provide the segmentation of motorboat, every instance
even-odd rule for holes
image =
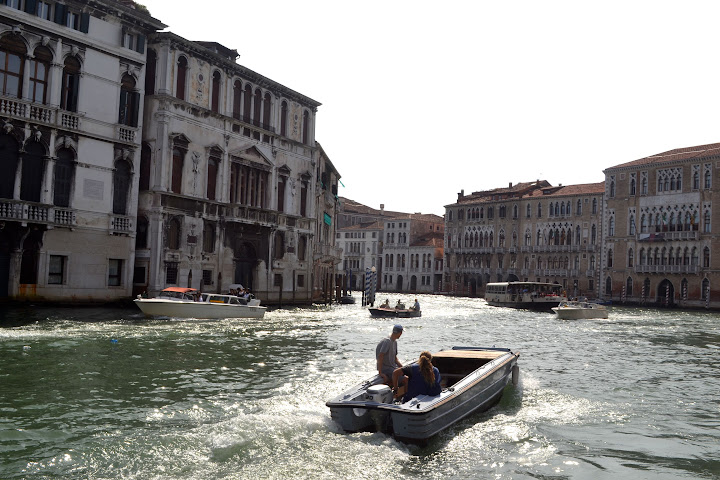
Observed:
[[[372,317],[395,317],[402,318],[421,317],[422,313],[420,309],[406,308],[404,304],[400,304],[395,307],[382,306],[378,307],[372,307],[368,309]]]
[[[487,283],[485,293],[485,299],[488,305],[521,309],[539,310],[550,311],[551,309],[568,300],[560,284],[536,282],[500,282],[496,283]]]
[[[146,316],[158,316],[205,319],[234,318],[262,318],[266,310],[265,306],[260,306],[260,300],[253,298],[245,298],[237,295],[227,294],[205,293],[192,288],[171,287],[162,290],[156,298],[144,298],[140,295],[133,301]]]
[[[355,304],[356,302],[355,298],[352,295],[348,294],[349,295],[344,295],[339,298],[339,303],[342,304]]]
[[[518,354],[504,348],[468,347],[457,346],[433,354],[433,363],[440,371],[442,391],[438,396],[421,395],[406,401],[395,397],[390,387],[384,384],[380,376],[376,375],[347,390],[325,404],[330,408],[331,417],[345,432],[378,431],[389,433],[399,440],[411,443],[424,444],[435,435],[473,413],[487,410],[499,401],[507,384],[511,381],[515,386],[519,379]]]
[[[604,318],[608,318],[608,311],[605,305],[587,301],[566,301],[557,306],[552,309],[560,319],[583,319]]]

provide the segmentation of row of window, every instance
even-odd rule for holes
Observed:
[[[623,286],[622,297],[626,298],[634,296],[634,282],[632,277],[628,277]],[[701,281],[700,288],[700,300],[708,300],[710,291],[710,283],[709,279],[705,278]],[[643,283],[639,292],[639,296],[646,299],[651,296],[650,287],[650,279],[646,278]],[[679,299],[684,300],[688,300],[689,283],[687,279],[683,279],[680,286]],[[612,279],[607,276],[605,283],[605,295],[612,295]],[[660,286],[666,293],[666,301],[670,301],[669,295],[669,291],[672,287],[672,283],[668,282]]]
[[[221,114],[227,114],[237,120],[257,126],[271,132],[276,132],[275,121],[273,117],[273,103],[272,96],[269,92],[265,92],[249,83],[236,78],[233,83],[231,112],[226,111],[224,100],[223,75],[219,69],[215,69],[210,80],[210,111]],[[181,100],[189,101],[189,79],[190,69],[188,59],[185,55],[180,55],[175,66],[175,97]],[[155,87],[157,67],[157,55],[154,50],[148,49],[147,60],[145,92],[149,96],[155,93]],[[291,123],[289,103],[284,100],[280,103],[279,124],[279,133],[283,136],[288,136]],[[310,124],[311,116],[309,111],[305,109],[302,114],[301,136],[303,144],[311,145]],[[199,73],[198,80],[204,81],[203,74]]]
[[[4,173],[0,178],[0,198],[13,199],[16,194],[15,190],[16,173],[20,168],[19,200],[39,203],[43,202],[42,191],[51,189],[44,185],[48,153],[44,145],[40,142],[30,141],[25,143],[21,153],[20,145],[14,137],[8,134],[0,134],[0,168]],[[58,207],[70,207],[74,186],[76,155],[75,150],[63,147],[57,150],[52,175],[52,203]],[[120,215],[128,215],[128,204],[132,175],[130,162],[119,158],[115,163],[115,169],[113,173],[113,213]]]
[[[683,215],[679,213],[671,212],[670,215],[657,213],[655,214],[642,214],[640,218],[640,233],[654,233],[692,231],[698,231],[698,223],[697,212],[687,212]],[[711,212],[707,209],[703,215],[703,233],[711,233]],[[629,215],[628,235],[636,235],[636,230],[635,215]],[[615,236],[615,219],[612,214],[608,220],[608,236]]]
[[[3,0],[2,4],[15,9],[23,11],[27,13],[79,31],[84,33],[88,33],[89,25],[89,14],[84,12],[75,11],[64,4],[59,2],[52,2],[44,0]]]
[[[0,94],[17,98],[25,98],[35,103],[46,104],[50,101],[50,92],[56,87],[51,84],[50,68],[54,61],[52,53],[46,46],[39,46],[34,51],[32,57],[28,57],[24,42],[18,37],[10,34],[3,37],[0,41]],[[61,79],[59,105],[61,109],[72,112],[77,112],[80,92],[81,64],[77,57],[68,56],[64,61]],[[118,123],[137,128],[140,106],[140,93],[136,88],[136,82],[132,76],[125,74],[121,80]],[[24,70],[29,68],[28,84],[24,85]]]
[[[534,263],[534,268],[539,270],[544,269],[564,269],[566,270],[570,268],[570,260],[569,256],[557,256],[549,257],[545,260],[539,255]],[[465,268],[491,268],[492,261],[496,256],[487,254],[485,255],[461,255],[458,262]],[[509,257],[509,268],[517,268],[517,256],[513,255]],[[592,271],[596,266],[596,259],[594,255],[590,255],[589,260],[588,269]],[[524,256],[524,269],[531,270],[532,264],[530,256]],[[577,271],[580,269],[580,256],[575,256],[573,262],[573,269]],[[503,268],[505,257],[499,254],[496,264],[497,268]]]
[[[678,167],[670,169],[660,169],[656,171],[657,183],[657,193],[668,192],[681,192],[683,184],[683,176],[682,169]],[[695,191],[700,190],[702,178],[702,188],[706,190],[712,188],[712,171],[711,164],[705,164],[703,167],[703,173],[700,172],[700,165],[696,165],[692,166],[692,178],[691,189]],[[640,195],[648,195],[648,172],[641,172],[641,177],[639,183],[639,191]],[[632,196],[637,195],[638,183],[635,173],[631,173],[628,184],[628,194]],[[611,175],[608,191],[611,198],[616,196],[616,185],[615,176]]]
[[[487,207],[475,207],[457,210],[457,215],[458,221],[463,221],[466,217],[468,221],[485,219],[485,217],[492,220],[495,216],[495,206],[489,206]],[[570,200],[563,202],[550,202],[548,205],[548,217],[569,216],[573,214]],[[578,216],[583,215],[583,203],[581,199],[577,199],[574,214]],[[498,208],[498,218],[507,218],[507,205],[500,205]],[[592,198],[591,214],[595,215],[598,211],[598,199]],[[519,218],[520,207],[517,205],[513,205],[512,210],[512,218],[516,219]],[[542,218],[543,214],[543,203],[537,203],[537,218]],[[525,215],[527,219],[532,217],[532,209],[531,204],[527,203]],[[448,210],[448,221],[453,221],[453,210]]]
[[[576,226],[574,234],[571,228],[542,229],[538,229],[536,233],[536,246],[551,245],[573,245],[573,237],[575,245],[580,245],[581,239],[581,231],[580,226]],[[486,232],[465,232],[463,246],[467,248],[490,248],[494,247],[494,232],[484,231]],[[597,241],[597,227],[593,224],[590,229],[590,244],[595,245]],[[498,247],[505,248],[506,238],[504,231],[500,231],[498,235]],[[532,246],[532,236],[529,230],[525,232],[524,243],[525,246]],[[512,236],[511,247],[518,247],[518,236],[516,232],[512,232]],[[447,244],[452,246],[452,234],[447,234]]]
[[[49,255],[48,264],[48,268],[47,285],[63,285],[67,284],[68,261],[68,256],[58,255]],[[108,259],[108,267],[107,286],[123,286],[123,269],[126,262],[122,259]],[[31,283],[38,283],[36,281]]]

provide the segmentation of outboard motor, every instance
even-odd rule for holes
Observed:
[[[390,387],[384,384],[379,384],[371,386],[367,389],[368,400],[373,401],[380,403],[392,403],[393,396],[392,391]]]

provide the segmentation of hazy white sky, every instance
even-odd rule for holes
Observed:
[[[720,141],[719,114],[720,1],[605,1],[601,2],[537,0],[485,1],[366,0],[360,3],[337,0],[264,0],[257,2],[238,0],[140,0],[170,31],[190,40],[216,41],[241,53],[238,63],[322,103],[317,116],[316,137],[343,177],[339,194],[378,209],[382,202],[387,210],[443,214],[445,205],[454,203],[461,188],[468,192],[506,186],[511,183],[545,179],[554,185],[602,182],[604,168],[672,149]]]

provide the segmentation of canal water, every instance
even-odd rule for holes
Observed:
[[[480,299],[419,296],[424,316],[403,321],[405,332],[399,341],[400,359],[412,359],[422,351],[461,345],[508,347],[520,353],[521,382],[507,387],[500,403],[487,412],[474,415],[436,437],[426,447],[408,446],[380,433],[343,434],[331,420],[325,401],[373,373],[375,344],[392,329],[392,321],[371,318],[359,304],[271,311],[261,320],[186,321],[143,318],[136,310],[17,308],[0,310],[0,479],[292,479],[299,478],[436,479],[458,478],[631,479],[720,478],[720,317],[717,313],[611,307],[609,319],[562,321],[550,314],[489,307]]]

